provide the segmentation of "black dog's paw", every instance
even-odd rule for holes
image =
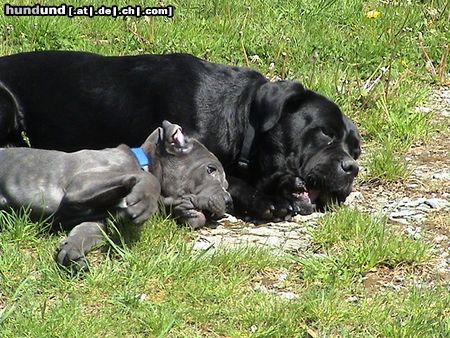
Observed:
[[[75,246],[69,241],[63,240],[60,245],[55,255],[55,260],[59,266],[67,268],[71,268],[77,271],[86,271],[89,269],[87,260],[84,254]]]
[[[277,193],[290,205],[289,211],[291,211],[293,215],[299,214],[304,215],[308,215],[314,212],[315,206],[311,201],[306,187],[306,183],[299,177],[288,175],[281,180]]]
[[[313,213],[315,210],[315,205],[311,203],[311,202],[308,196],[302,196],[297,198],[292,201],[292,207],[295,215],[296,214],[305,215],[309,215]]]
[[[260,192],[256,192],[249,201],[248,207],[244,210],[244,214],[251,217],[259,220],[268,221],[275,221],[284,220],[289,214],[292,210],[290,204],[286,201],[280,198],[275,197],[271,197]]]

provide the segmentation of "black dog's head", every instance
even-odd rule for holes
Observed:
[[[359,170],[356,160],[361,152],[361,140],[355,125],[343,115],[337,105],[323,96],[306,89],[299,83],[287,81],[263,84],[257,91],[252,107],[251,117],[258,130],[258,138],[254,143],[251,171],[255,178],[255,183],[258,188],[266,193],[285,197],[294,207],[294,211],[304,214],[312,212],[314,204],[321,208],[334,201],[343,202],[352,190],[352,183]]]

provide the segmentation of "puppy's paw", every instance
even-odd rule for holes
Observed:
[[[206,218],[204,214],[200,211],[194,209],[191,209],[187,210],[183,210],[182,212],[178,212],[178,214],[176,217],[178,222],[186,225],[195,230],[200,228],[204,226],[206,223]]]
[[[67,268],[71,268],[77,271],[84,271],[88,270],[88,264],[85,256],[83,252],[69,241],[66,239],[61,242],[59,247],[55,255],[55,259],[58,265]]]
[[[151,217],[157,209],[157,198],[154,196],[141,196],[141,199],[131,198],[126,197],[126,202],[127,206],[126,208],[126,212],[133,223],[137,224],[141,224]]]

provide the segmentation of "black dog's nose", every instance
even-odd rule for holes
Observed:
[[[357,175],[359,171],[359,167],[357,163],[352,159],[342,160],[341,165],[342,169],[348,174],[355,176]]]

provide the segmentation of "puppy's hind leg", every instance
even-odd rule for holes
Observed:
[[[78,270],[86,270],[88,267],[87,261],[85,255],[95,247],[104,242],[104,234],[106,227],[104,223],[100,222],[83,222],[72,229],[66,238],[61,241],[55,256],[57,263],[61,266],[67,267],[71,266]]]

